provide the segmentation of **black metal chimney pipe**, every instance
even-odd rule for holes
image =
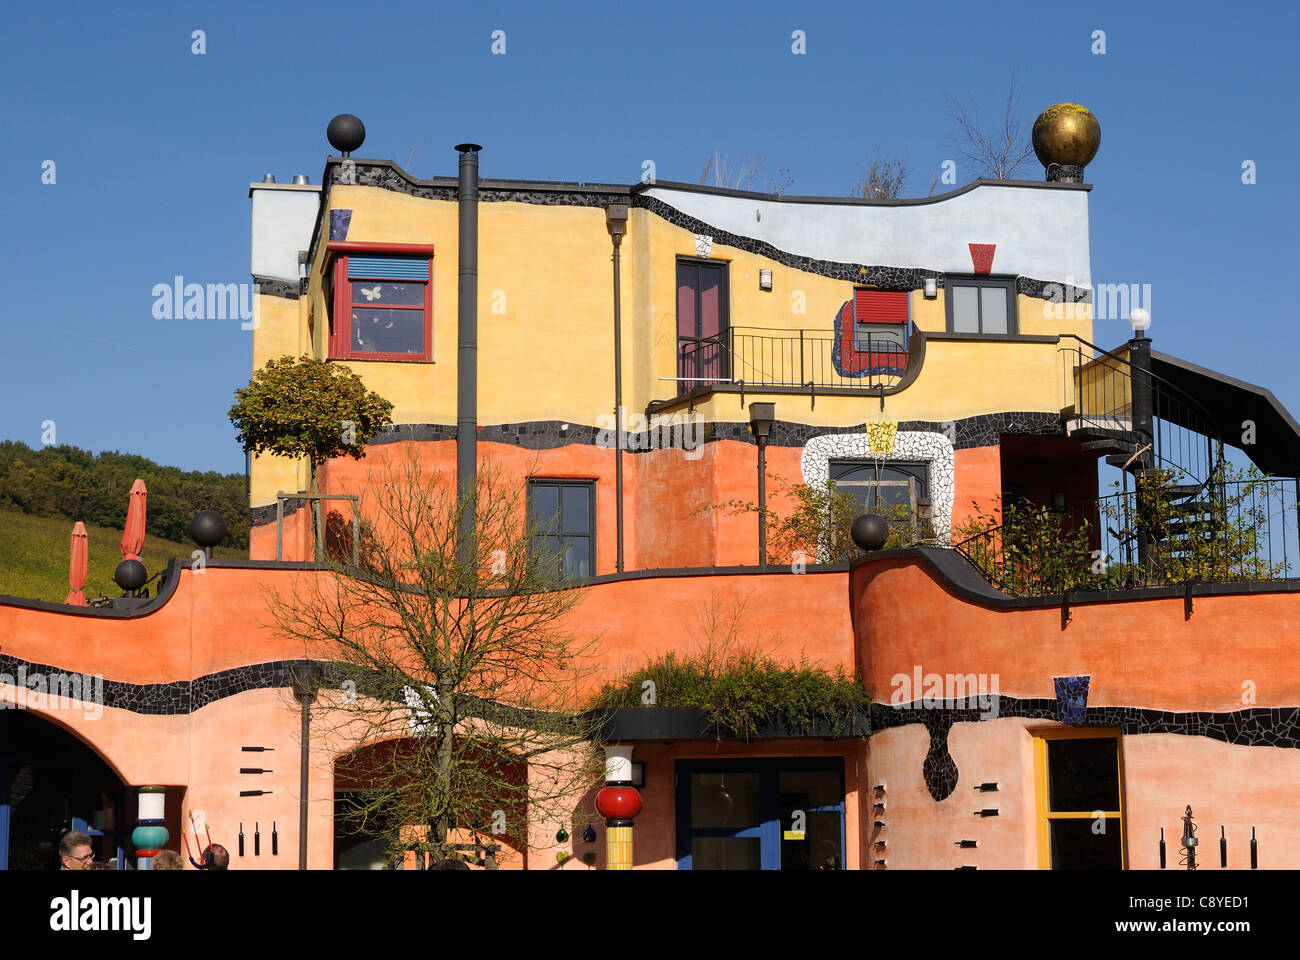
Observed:
[[[460,152],[458,183],[458,256],[457,445],[457,497],[462,509],[458,556],[465,563],[470,557],[475,520],[473,504],[465,501],[476,480],[477,454],[477,345],[478,221],[478,153],[483,147],[472,143],[461,143],[454,148]]]

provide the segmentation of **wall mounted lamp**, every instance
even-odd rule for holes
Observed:
[[[937,298],[937,278],[930,277],[924,279],[923,290],[925,299],[933,299]]]
[[[768,269],[760,269],[759,274],[759,285],[761,290],[770,291],[773,289],[773,283],[772,270]]]

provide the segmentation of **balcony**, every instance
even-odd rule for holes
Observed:
[[[731,327],[716,336],[679,343],[677,358],[677,400],[702,396],[712,391],[810,394],[854,394],[885,395],[903,388],[915,378],[924,354],[925,335],[914,329],[908,337],[903,330],[891,336],[856,332],[851,327],[841,335],[825,330]],[[676,401],[660,401],[663,406]]]

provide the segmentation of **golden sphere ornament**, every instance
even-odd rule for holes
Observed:
[[[1032,129],[1032,144],[1036,155],[1045,168],[1054,165],[1085,167],[1095,156],[1100,145],[1101,133],[1098,120],[1088,108],[1074,103],[1059,103],[1049,107],[1039,115]]]

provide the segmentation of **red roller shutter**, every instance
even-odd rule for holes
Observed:
[[[856,323],[881,323],[904,324],[908,321],[908,294],[904,291],[885,291],[869,289],[856,289],[854,293],[854,310]]]

